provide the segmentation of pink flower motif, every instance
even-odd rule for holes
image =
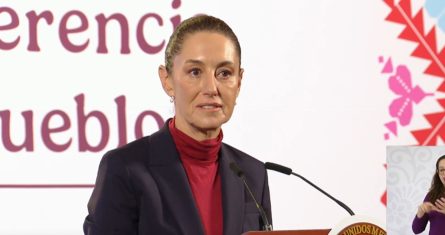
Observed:
[[[401,126],[406,126],[411,122],[413,111],[413,103],[418,104],[424,98],[429,95],[434,95],[431,93],[426,93],[418,86],[412,87],[411,75],[409,69],[404,65],[399,65],[396,70],[396,74],[390,76],[389,81],[389,88],[396,94],[400,96],[392,101],[389,107],[390,116],[398,119]]]
[[[406,65],[399,65],[395,68],[395,74],[391,58],[387,59],[381,72],[383,74],[392,74],[389,76],[388,83],[390,89],[394,94],[399,95],[389,104],[389,113],[395,120],[385,123],[385,127],[390,131],[384,134],[385,141],[390,138],[390,132],[397,137],[397,132],[398,124],[402,126],[407,126],[411,122],[413,115],[413,105],[419,103],[427,96],[432,96],[434,93],[426,93],[417,85],[413,87],[410,71]],[[383,57],[380,57],[378,62],[383,63],[384,61]]]

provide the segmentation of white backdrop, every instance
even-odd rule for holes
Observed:
[[[396,95],[388,89],[388,75],[381,73],[385,63],[379,63],[378,57],[391,58],[395,65],[405,64],[410,66],[413,82],[436,97],[441,95],[434,92],[441,80],[423,73],[427,65],[425,61],[410,56],[416,44],[396,38],[404,27],[384,20],[391,10],[383,1],[324,0],[308,1],[217,1],[162,1],[140,0],[111,2],[78,0],[48,1],[7,1],[0,3],[0,39],[10,44],[17,39],[19,44],[8,50],[0,49],[0,109],[3,141],[0,146],[0,234],[68,234],[82,234],[82,225],[92,188],[34,188],[38,185],[94,185],[99,160],[105,151],[116,147],[119,141],[118,134],[126,132],[128,141],[135,139],[134,129],[137,117],[144,111],[154,111],[165,120],[173,115],[173,109],[157,78],[157,66],[163,62],[163,51],[153,54],[144,53],[137,42],[137,26],[142,16],[148,13],[156,13],[162,20],[162,27],[152,18],[146,20],[143,37],[153,46],[167,40],[173,29],[171,18],[179,17],[183,19],[199,13],[211,14],[224,19],[238,35],[243,49],[242,66],[245,70],[241,92],[232,120],[224,126],[224,141],[264,161],[270,161],[289,166],[350,206],[356,214],[370,216],[385,222],[386,200],[380,200],[385,192],[385,145],[390,144],[418,144],[409,131],[429,127],[421,114],[440,110],[439,106],[431,95],[415,106],[410,125],[400,126],[396,136],[393,132],[385,141],[385,123],[392,118],[388,112],[388,106]],[[333,202],[296,178],[269,172],[275,229],[330,228],[349,214]],[[129,54],[121,54],[121,30],[116,22],[109,23],[106,32],[107,53],[98,53],[99,36],[97,16],[109,16],[116,13],[128,20]],[[103,139],[105,145],[97,152],[79,150],[79,112],[85,115],[94,111],[102,111],[109,124],[109,138],[107,142],[99,122],[93,118],[85,125],[87,140],[94,147]],[[25,122],[21,112],[32,111],[32,127],[28,125],[28,137],[33,139],[33,149],[14,151],[6,147],[5,141],[9,135],[6,131],[8,110],[10,114],[10,138],[18,146],[25,140]],[[83,24],[84,30],[67,36],[74,45],[86,45],[82,51],[74,53],[64,47],[60,38],[60,27],[77,28]],[[49,129],[66,126],[50,134],[51,141],[58,145],[67,144],[60,153],[49,149],[43,140],[42,133],[48,133],[45,116],[56,110],[60,111],[50,118]],[[121,132],[115,98],[123,102],[125,96],[126,131]],[[144,134],[150,134],[159,128],[152,116],[146,116],[141,127]],[[51,24],[40,18],[36,27],[33,11],[38,15],[43,12],[54,16]],[[61,21],[67,13],[74,10],[86,17],[82,22],[78,16],[71,17],[66,26]],[[29,27],[35,28],[40,51],[28,47],[29,42],[36,42]],[[434,26],[437,20],[424,13],[426,28]],[[443,33],[437,28],[438,49],[442,47],[444,38]],[[425,1],[413,1],[413,11],[423,8]],[[17,14],[17,26],[11,18],[11,10]],[[84,108],[75,98],[84,95]],[[62,120],[61,110],[70,121]],[[121,104],[120,119],[124,112]]]

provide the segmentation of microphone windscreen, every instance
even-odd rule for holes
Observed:
[[[274,170],[280,172],[284,174],[290,175],[292,173],[292,169],[275,163],[267,162],[265,164],[265,168],[267,169]]]
[[[238,166],[235,162],[231,162],[229,165],[230,169],[239,177],[241,177],[245,174],[243,172]]]

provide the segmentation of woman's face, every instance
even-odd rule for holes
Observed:
[[[438,171],[439,177],[442,183],[445,185],[445,159],[443,159],[439,161],[438,167]]]
[[[216,137],[219,133],[221,125],[229,120],[232,114],[240,88],[243,70],[240,67],[240,59],[236,50],[231,40],[222,34],[213,32],[200,32],[187,35],[183,43],[182,51],[173,58],[173,64],[171,74],[167,73],[164,67],[160,68],[159,73],[164,88],[168,95],[175,97],[175,123],[177,128],[197,140],[202,140]]]

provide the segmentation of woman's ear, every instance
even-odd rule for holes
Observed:
[[[173,88],[171,79],[172,79],[169,74],[169,73],[164,65],[160,65],[158,69],[158,75],[160,79],[162,86],[167,95],[170,97],[174,96],[174,90]]]

